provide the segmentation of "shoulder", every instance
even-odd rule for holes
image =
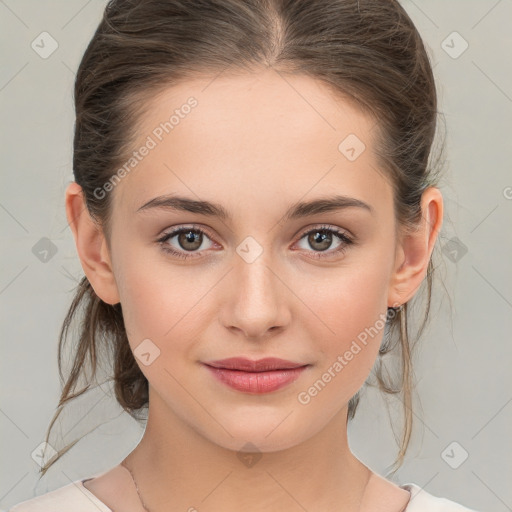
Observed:
[[[70,509],[74,512],[113,512],[84,486],[82,480],[78,480],[54,490],[19,503],[8,509],[8,512],[69,512]]]
[[[460,504],[445,498],[437,497],[429,493],[414,483],[409,483],[400,485],[401,488],[410,492],[411,496],[410,500],[404,512],[478,512],[473,509],[468,508]]]

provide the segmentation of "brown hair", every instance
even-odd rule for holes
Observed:
[[[99,198],[95,191],[106,183],[132,152],[146,100],[162,90],[187,79],[226,72],[245,72],[270,66],[282,73],[304,74],[321,81],[340,96],[348,97],[376,120],[379,134],[377,152],[393,187],[396,218],[401,229],[415,228],[421,216],[420,200],[424,189],[437,183],[436,167],[431,160],[431,150],[436,130],[437,102],[435,83],[429,59],[417,29],[400,4],[393,0],[111,0],[79,66],[75,84],[76,118],[73,163],[75,181],[81,186],[89,214],[104,230],[108,242],[110,237],[111,193]],[[86,391],[95,375],[101,351],[106,349],[113,357],[112,368],[115,396],[121,407],[135,418],[148,404],[148,383],[133,357],[124,326],[121,304],[109,305],[98,297],[84,275],[60,331],[58,362],[63,387],[57,411],[48,427],[47,440],[55,421],[66,404]],[[407,328],[408,303],[400,310],[388,309],[389,316],[379,355],[399,352],[401,361],[398,384],[386,382],[382,374],[383,364],[379,357],[375,369],[379,388],[386,393],[403,395],[404,427],[397,463],[401,464],[409,443],[412,427],[412,341]],[[62,353],[71,323],[81,308],[82,312],[79,336],[73,349],[72,366],[64,378],[62,371]],[[427,298],[424,318],[416,338],[421,335],[429,315],[433,272],[432,259],[426,272]],[[353,418],[360,399],[359,392],[350,400],[348,419]],[[92,373],[84,388],[76,389],[88,363]],[[43,475],[54,462],[77,441],[57,453],[41,470]]]

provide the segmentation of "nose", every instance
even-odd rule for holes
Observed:
[[[264,257],[265,252],[253,262],[248,262],[241,258],[236,257],[233,270],[229,274],[228,278],[224,285],[223,291],[225,299],[222,303],[220,318],[223,325],[229,330],[251,340],[262,340],[271,334],[282,330],[289,324],[291,315],[287,301],[291,293],[285,283],[284,276],[280,276],[279,272],[268,258]]]

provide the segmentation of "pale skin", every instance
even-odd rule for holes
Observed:
[[[373,326],[389,307],[401,305],[413,297],[423,281],[443,217],[443,197],[436,187],[427,188],[421,199],[422,216],[415,232],[397,231],[391,187],[374,152],[375,121],[346,100],[333,96],[321,82],[299,75],[283,77],[272,70],[241,75],[202,78],[172,87],[152,99],[140,129],[141,146],[154,129],[193,95],[199,103],[110,193],[114,194],[111,241],[85,211],[80,186],[71,182],[66,192],[66,210],[84,271],[98,296],[109,305],[121,302],[131,349],[149,338],[161,353],[148,367],[136,359],[150,386],[149,418],[142,440],[126,458],[150,512],[243,510],[249,512],[264,511],[353,512],[360,510],[395,512],[403,510],[410,498],[409,492],[380,477],[353,455],[349,447],[346,426],[349,399],[363,386],[377,357],[384,330],[372,338],[308,404],[299,403],[298,394],[308,390],[366,328]],[[271,356],[311,365],[297,380],[281,390],[261,395],[236,391],[215,380],[200,362],[236,356],[258,359]],[[120,465],[84,484],[111,509],[140,512],[142,508],[129,473]],[[220,204],[231,214],[231,220],[197,213],[159,209],[137,210],[145,203],[167,193]],[[291,220],[283,219],[290,205],[337,194],[358,199],[371,206],[372,211],[354,206]],[[179,252],[193,255],[187,261],[165,252],[157,240],[179,226],[199,228],[204,232],[199,250],[178,234],[164,243]],[[343,242],[334,235],[326,251],[305,234],[321,226],[337,229],[357,240],[341,253],[334,252]],[[337,147],[348,134],[356,134],[367,148],[352,162]],[[249,264],[235,250],[250,235],[262,249],[261,255]],[[250,468],[237,455],[247,442],[256,446],[262,458]]]

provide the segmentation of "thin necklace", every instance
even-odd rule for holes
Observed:
[[[126,468],[129,472],[130,474],[136,489],[137,494],[139,498],[140,502],[142,506],[146,512],[151,512],[145,504],[141,496],[138,486],[136,482],[133,474],[129,467],[126,465],[126,461],[124,459],[121,463],[122,466]]]
[[[145,504],[140,493],[139,489],[133,474],[129,467],[126,465],[126,461],[124,459],[121,463],[122,466],[126,468],[129,472],[130,474],[136,489],[140,502],[142,506],[146,512],[151,512]],[[364,496],[369,479],[368,479],[366,483],[365,488],[363,492],[363,496]],[[359,507],[361,507],[363,497],[361,497],[361,501]]]

